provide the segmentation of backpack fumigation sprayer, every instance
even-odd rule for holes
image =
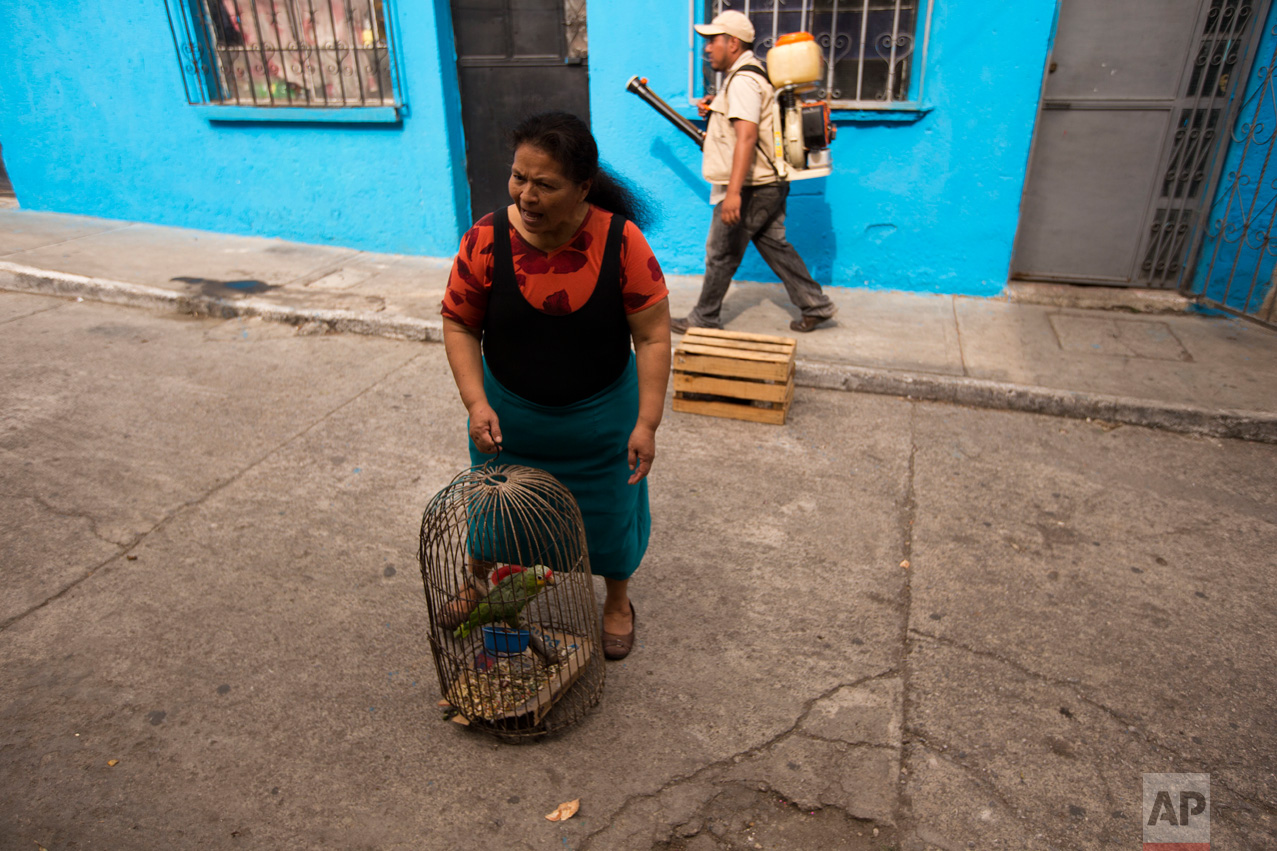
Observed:
[[[805,32],[795,32],[780,37],[767,54],[767,76],[775,90],[773,105],[773,136],[770,157],[783,179],[797,180],[826,176],[831,172],[830,144],[836,134],[827,101],[800,100],[801,95],[813,91],[821,78],[822,54],[813,36]],[[704,143],[704,133],[648,88],[647,79],[634,76],[627,83],[626,89],[640,97],[701,147]]]

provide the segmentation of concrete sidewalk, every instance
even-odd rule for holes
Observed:
[[[1277,334],[1244,320],[1202,315],[1175,294],[1013,283],[1004,298],[992,299],[830,288],[840,310],[836,320],[799,340],[799,386],[868,392],[1164,428],[1191,433],[1277,443]],[[83,217],[0,209],[0,288],[215,316],[256,316],[297,325],[303,333],[351,332],[427,342],[442,339],[438,310],[451,259],[393,255]],[[739,283],[729,293],[723,316],[730,329],[788,335],[788,321],[797,315],[778,285]],[[695,303],[700,277],[674,276],[669,279],[672,313],[683,316]]]

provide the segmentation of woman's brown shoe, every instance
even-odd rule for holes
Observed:
[[[615,661],[626,658],[632,650],[635,640],[637,618],[632,601],[630,605],[632,620],[631,630],[628,634],[622,635],[606,632],[602,632],[604,654],[606,659]]]

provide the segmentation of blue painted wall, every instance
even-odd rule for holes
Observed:
[[[1055,0],[991,3],[986,0],[942,0],[936,3],[925,73],[924,105],[933,108],[909,121],[841,120],[833,147],[834,173],[827,178],[794,183],[787,222],[788,233],[819,280],[837,285],[996,296],[1006,283],[1040,88],[1055,18]],[[700,274],[710,213],[696,147],[637,97],[623,92],[626,81],[634,74],[648,77],[653,90],[673,105],[687,104],[689,39],[687,0],[662,0],[645,4],[593,3],[589,6],[592,122],[605,159],[620,173],[636,182],[664,206],[664,224],[648,235],[667,272]],[[777,280],[752,249],[736,278],[769,281]]]
[[[396,125],[212,123],[187,104],[163,4],[155,0],[31,0],[14,8],[0,33],[0,142],[22,207],[424,255],[450,257],[468,221],[468,196],[448,1],[400,0],[394,4],[409,115]],[[1053,27],[1056,0],[989,3],[984,0],[936,0],[925,72],[924,110],[901,121],[840,120],[832,177],[794,183],[787,224],[792,239],[822,283],[994,296],[1005,286],[1042,75]],[[688,57],[702,45],[690,37],[687,0],[650,0],[641,4],[594,2],[589,5],[591,117],[606,160],[655,199],[664,210],[663,224],[648,234],[667,272],[699,275],[710,214],[697,148],[624,87],[630,75],[641,74],[671,103],[687,104]],[[738,278],[776,280],[752,249]]]
[[[354,247],[376,251],[451,256],[469,207],[459,109],[455,101],[455,66],[447,1],[414,0],[395,3],[399,44],[406,48],[401,66],[410,113],[401,123],[382,125],[211,122],[187,104],[164,5],[160,0],[36,0],[7,5],[0,33],[0,137],[9,174],[22,207]]]
[[[1208,222],[1209,229],[1196,267],[1192,289],[1241,312],[1256,312],[1264,300],[1277,257],[1277,245],[1269,241],[1277,211],[1277,162],[1269,158],[1270,147],[1277,143],[1277,109],[1273,106],[1277,80],[1271,78],[1277,58],[1277,10],[1273,11],[1259,43],[1249,80],[1229,144]]]

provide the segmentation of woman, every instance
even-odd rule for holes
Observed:
[[[634,644],[636,615],[628,594],[629,579],[645,554],[650,526],[646,478],[655,458],[655,433],[661,421],[670,366],[670,319],[665,282],[659,266],[634,220],[643,213],[629,191],[599,167],[597,145],[585,123],[567,113],[546,113],[526,119],[512,133],[513,161],[508,185],[512,204],[481,219],[463,237],[442,305],[445,351],[468,415],[472,464],[501,448],[502,461],[546,469],[571,490],[582,510],[592,571],[606,580],[602,641],[607,659],[624,659]],[[473,605],[474,596],[462,593],[462,606]]]

